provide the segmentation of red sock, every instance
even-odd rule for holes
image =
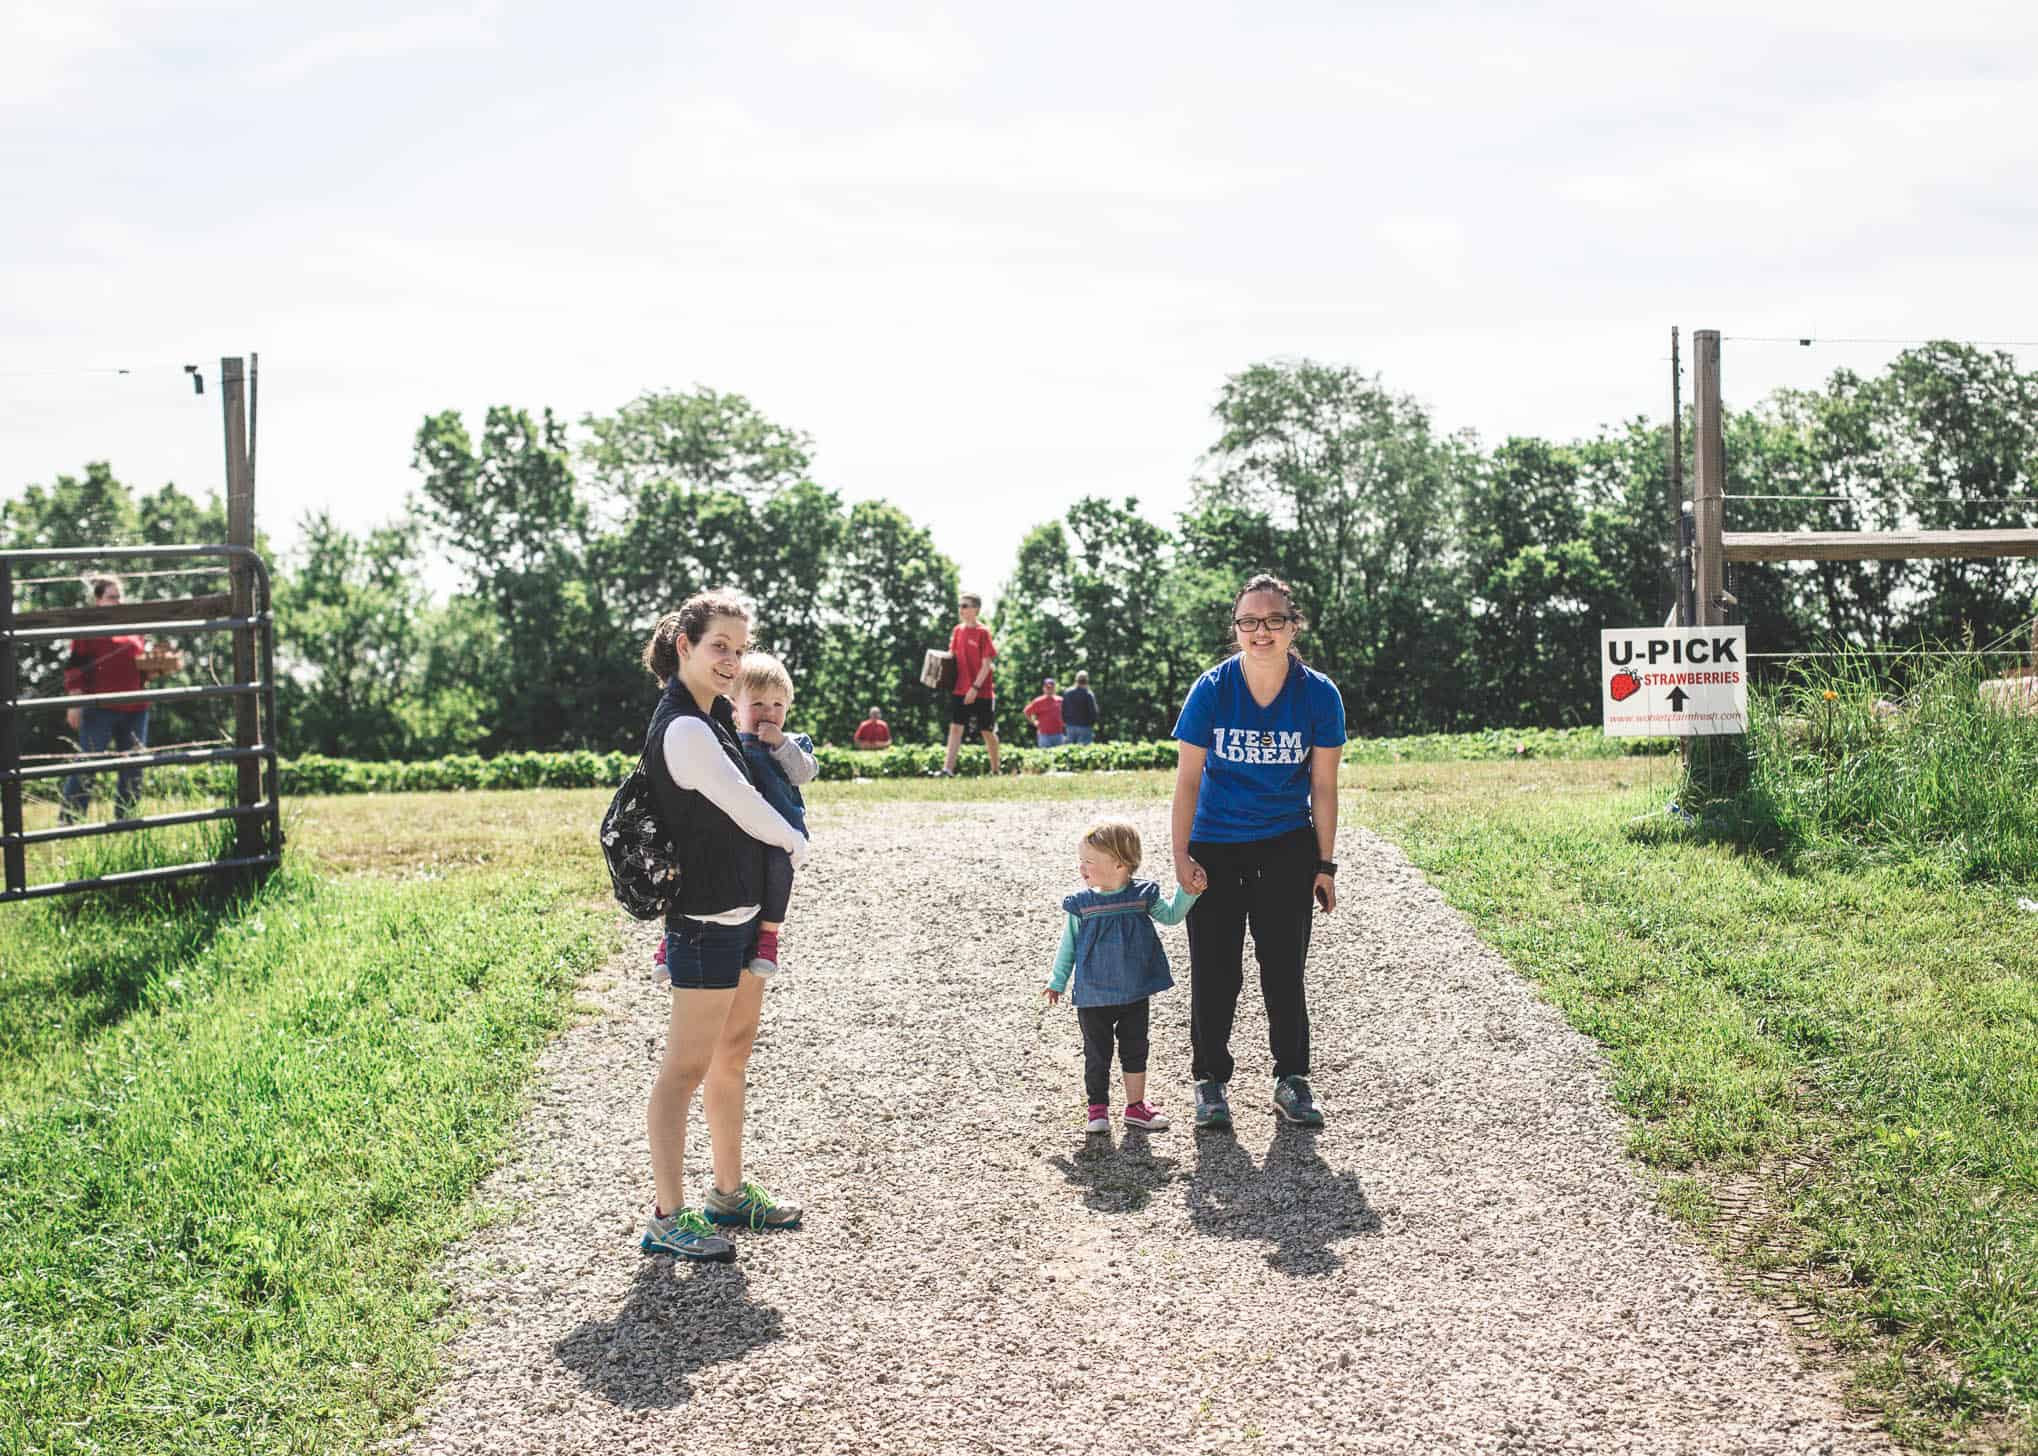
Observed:
[[[778,946],[779,932],[774,929],[760,929],[754,958],[770,961],[775,964],[778,958]]]

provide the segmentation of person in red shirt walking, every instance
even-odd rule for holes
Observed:
[[[868,710],[868,717],[857,726],[853,740],[856,748],[862,750],[883,750],[891,745],[890,729],[883,719],[879,707],[873,705]]]
[[[138,635],[75,638],[65,670],[66,695],[89,695],[142,690],[148,675],[139,662],[146,648]],[[146,747],[149,712],[146,702],[93,704],[69,710],[66,721],[78,736],[80,750],[87,755],[137,751]],[[60,823],[71,823],[82,817],[89,807],[92,786],[86,774],[72,773],[61,784]],[[115,818],[132,817],[139,803],[142,770],[138,766],[118,770],[115,797]],[[118,577],[101,576],[90,582],[96,606],[118,606],[124,593]]]
[[[997,651],[989,630],[979,624],[981,596],[966,592],[959,597],[960,622],[952,631],[949,648],[956,665],[956,684],[952,702],[944,775],[955,775],[963,732],[972,727],[979,732],[988,751],[992,775],[999,773],[999,742],[995,729],[992,663]]]
[[[1051,678],[1044,680],[1042,693],[1026,705],[1022,714],[1036,726],[1038,746],[1043,749],[1058,747],[1067,742],[1060,696],[1056,692],[1056,682]]]

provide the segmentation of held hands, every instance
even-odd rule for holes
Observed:
[[[1329,914],[1334,910],[1336,903],[1336,894],[1334,877],[1326,874],[1318,874],[1315,878],[1313,891],[1315,899],[1322,913]]]
[[[1175,876],[1178,884],[1192,893],[1199,895],[1207,891],[1209,883],[1207,873],[1201,865],[1185,853],[1177,853],[1175,860]]]

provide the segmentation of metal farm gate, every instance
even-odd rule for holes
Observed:
[[[243,545],[104,547],[0,552],[0,860],[4,860],[3,903],[207,874],[260,875],[281,862],[273,621],[268,567],[252,549]],[[233,634],[233,680],[202,685],[71,696],[20,697],[21,644],[111,631]],[[21,754],[21,719],[24,714],[135,702],[153,704],[233,697],[236,725],[231,745],[96,755],[65,755],[27,763]],[[34,780],[162,766],[219,763],[238,764],[233,802],[220,808],[26,829],[23,784]],[[97,606],[16,612],[16,564],[221,559],[231,575],[231,593]],[[215,859],[73,880],[28,884],[27,846],[227,819],[236,821],[232,852]]]

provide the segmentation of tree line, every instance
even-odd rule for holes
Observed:
[[[955,565],[909,515],[882,501],[849,502],[812,477],[812,440],[730,393],[652,392],[570,428],[548,410],[489,408],[477,437],[456,411],[427,416],[415,437],[416,490],[396,520],[360,531],[314,513],[276,573],[280,684],[287,751],[394,760],[455,752],[636,746],[651,689],[636,654],[654,619],[701,585],[733,585],[757,602],[756,639],[785,660],[798,685],[797,720],[819,740],[845,742],[868,702],[882,704],[902,741],[931,741],[945,715],[917,681],[923,650],[945,643],[959,585]],[[1232,590],[1253,571],[1271,570],[1292,583],[1310,620],[1303,653],[1341,685],[1352,730],[1366,735],[1594,722],[1598,630],[1663,621],[1672,593],[1674,499],[1666,422],[1637,419],[1577,441],[1511,437],[1488,449],[1469,433],[1440,433],[1417,402],[1350,366],[1290,360],[1253,366],[1224,381],[1188,508],[1167,522],[1129,498],[1088,497],[1026,535],[997,599],[1004,726],[1016,732],[1022,687],[1087,668],[1104,704],[1103,737],[1166,737],[1188,685],[1224,651]],[[1839,370],[1818,390],[1781,392],[1727,417],[1727,487],[1734,530],[2038,526],[2038,380],[2007,355],[1944,342],[1907,351],[1873,378]],[[1757,651],[1994,640],[2031,615],[2038,564],[1931,560],[1733,567],[1728,581]],[[0,537],[14,547],[223,540],[223,506],[168,487],[137,493],[98,463],[0,504]],[[204,709],[164,710],[152,737],[201,732]],[[58,582],[23,592],[25,606],[75,603],[78,588]],[[135,581],[130,598],[189,593],[174,579]],[[54,646],[28,664],[31,685],[58,670]],[[62,726],[39,718],[30,752]]]

